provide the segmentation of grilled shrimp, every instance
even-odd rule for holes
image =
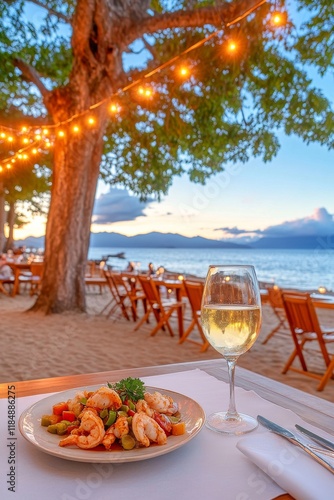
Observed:
[[[145,400],[141,399],[139,400],[138,400],[135,406],[136,406],[136,411],[139,412],[143,412],[147,414],[148,416],[152,417],[154,413],[154,410],[150,408],[148,404]]]
[[[167,441],[167,437],[163,429],[159,426],[157,422],[143,412],[134,414],[132,421],[132,429],[136,439],[142,444],[146,447],[150,446],[150,441],[155,442],[160,445],[164,445]]]
[[[153,393],[154,394],[146,392],[144,396],[145,400],[148,404],[150,408],[164,414],[171,415],[175,414],[178,410],[178,404],[170,397],[162,394],[157,391]]]
[[[79,428],[74,431],[67,437],[61,440],[59,443],[60,446],[65,447],[64,446],[75,445],[80,448],[84,449],[88,449],[93,448],[100,444],[104,438],[105,432],[103,422],[94,410],[87,409],[82,412],[82,417],[81,422]]]
[[[68,407],[69,410],[74,412],[77,418],[81,412],[84,407],[84,406],[81,402],[82,399],[86,399],[88,395],[88,391],[81,391],[76,393],[75,397],[67,401]]]
[[[129,427],[127,417],[123,416],[120,416],[114,424],[110,426],[108,430],[107,430],[103,439],[102,442],[106,449],[109,449],[114,442],[115,442],[116,438],[120,439],[121,438],[125,435],[129,433]]]
[[[122,405],[122,401],[120,397],[116,391],[107,387],[102,387],[97,390],[94,394],[87,399],[86,406],[89,407],[101,409],[107,408],[111,408],[115,410],[119,409]]]

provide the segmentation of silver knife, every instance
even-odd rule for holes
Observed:
[[[320,436],[297,424],[295,426],[297,430],[304,434],[310,438],[315,442],[321,445],[325,448],[329,450],[334,451],[334,443]]]
[[[334,467],[328,462],[323,458],[298,439],[298,437],[288,430],[269,420],[262,416],[258,415],[257,420],[264,426],[273,432],[283,437],[284,437],[292,443],[300,447],[320,464],[332,473],[334,474]]]

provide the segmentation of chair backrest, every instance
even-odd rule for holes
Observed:
[[[183,283],[191,308],[194,314],[201,310],[202,294],[203,296],[204,285],[203,283],[194,281],[184,280]]]
[[[44,263],[40,263],[34,262],[30,264],[30,270],[32,274],[32,276],[35,276],[42,277],[44,272]]]
[[[161,301],[160,297],[159,292],[154,282],[150,277],[142,276],[138,276],[138,279],[140,284],[147,299],[151,306],[153,306],[157,303],[160,307],[161,305]]]
[[[296,292],[286,292],[282,294],[283,304],[290,327],[293,332],[298,333],[306,332],[307,333],[316,333],[320,341],[322,341],[322,333],[318,318],[311,298],[308,293]]]
[[[283,309],[284,307],[282,296],[282,290],[277,286],[267,287],[268,297],[271,306],[274,308]]]

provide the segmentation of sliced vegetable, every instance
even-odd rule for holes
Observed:
[[[130,435],[128,434],[121,437],[121,444],[124,449],[126,450],[130,450],[134,448],[136,444],[136,442],[134,438]]]
[[[153,419],[157,422],[162,429],[163,429],[167,436],[171,434],[172,432],[172,425],[169,419],[166,415],[155,412],[153,415]]]
[[[108,416],[108,412],[109,413],[107,408],[104,408],[104,409],[100,411],[99,415],[101,419],[103,419]]]
[[[185,422],[179,422],[177,423],[172,425],[172,435],[177,436],[182,435],[186,433],[186,427]]]
[[[74,412],[69,410],[66,410],[62,412],[62,419],[71,422],[75,421],[77,418]]]
[[[43,415],[41,421],[41,425],[46,427],[50,425],[55,424],[61,421],[61,415],[56,415],[52,414],[54,415]]]
[[[68,410],[68,404],[65,402],[61,402],[56,404],[53,406],[53,414],[58,415],[62,415],[62,412]]]
[[[115,423],[117,416],[117,412],[110,409],[107,421],[105,422],[105,426],[109,426]]]

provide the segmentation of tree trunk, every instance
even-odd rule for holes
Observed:
[[[6,220],[5,205],[5,198],[4,189],[2,181],[0,181],[0,252],[1,254],[4,250],[5,244],[5,239],[4,228]]]
[[[8,250],[13,248],[14,244],[14,232],[15,214],[15,202],[10,202],[9,206],[9,210],[7,219],[8,229],[9,229],[8,236],[5,246],[5,251],[7,252]]]
[[[66,311],[85,311],[86,306],[85,297],[85,284],[84,279],[89,242],[91,220],[103,147],[103,139],[106,123],[105,110],[99,109],[98,125],[94,129],[82,127],[82,134],[74,137],[69,127],[66,137],[56,139],[54,155],[54,170],[51,197],[51,201],[46,231],[44,265],[45,265],[40,295],[31,310],[41,310],[47,313],[60,313]]]

